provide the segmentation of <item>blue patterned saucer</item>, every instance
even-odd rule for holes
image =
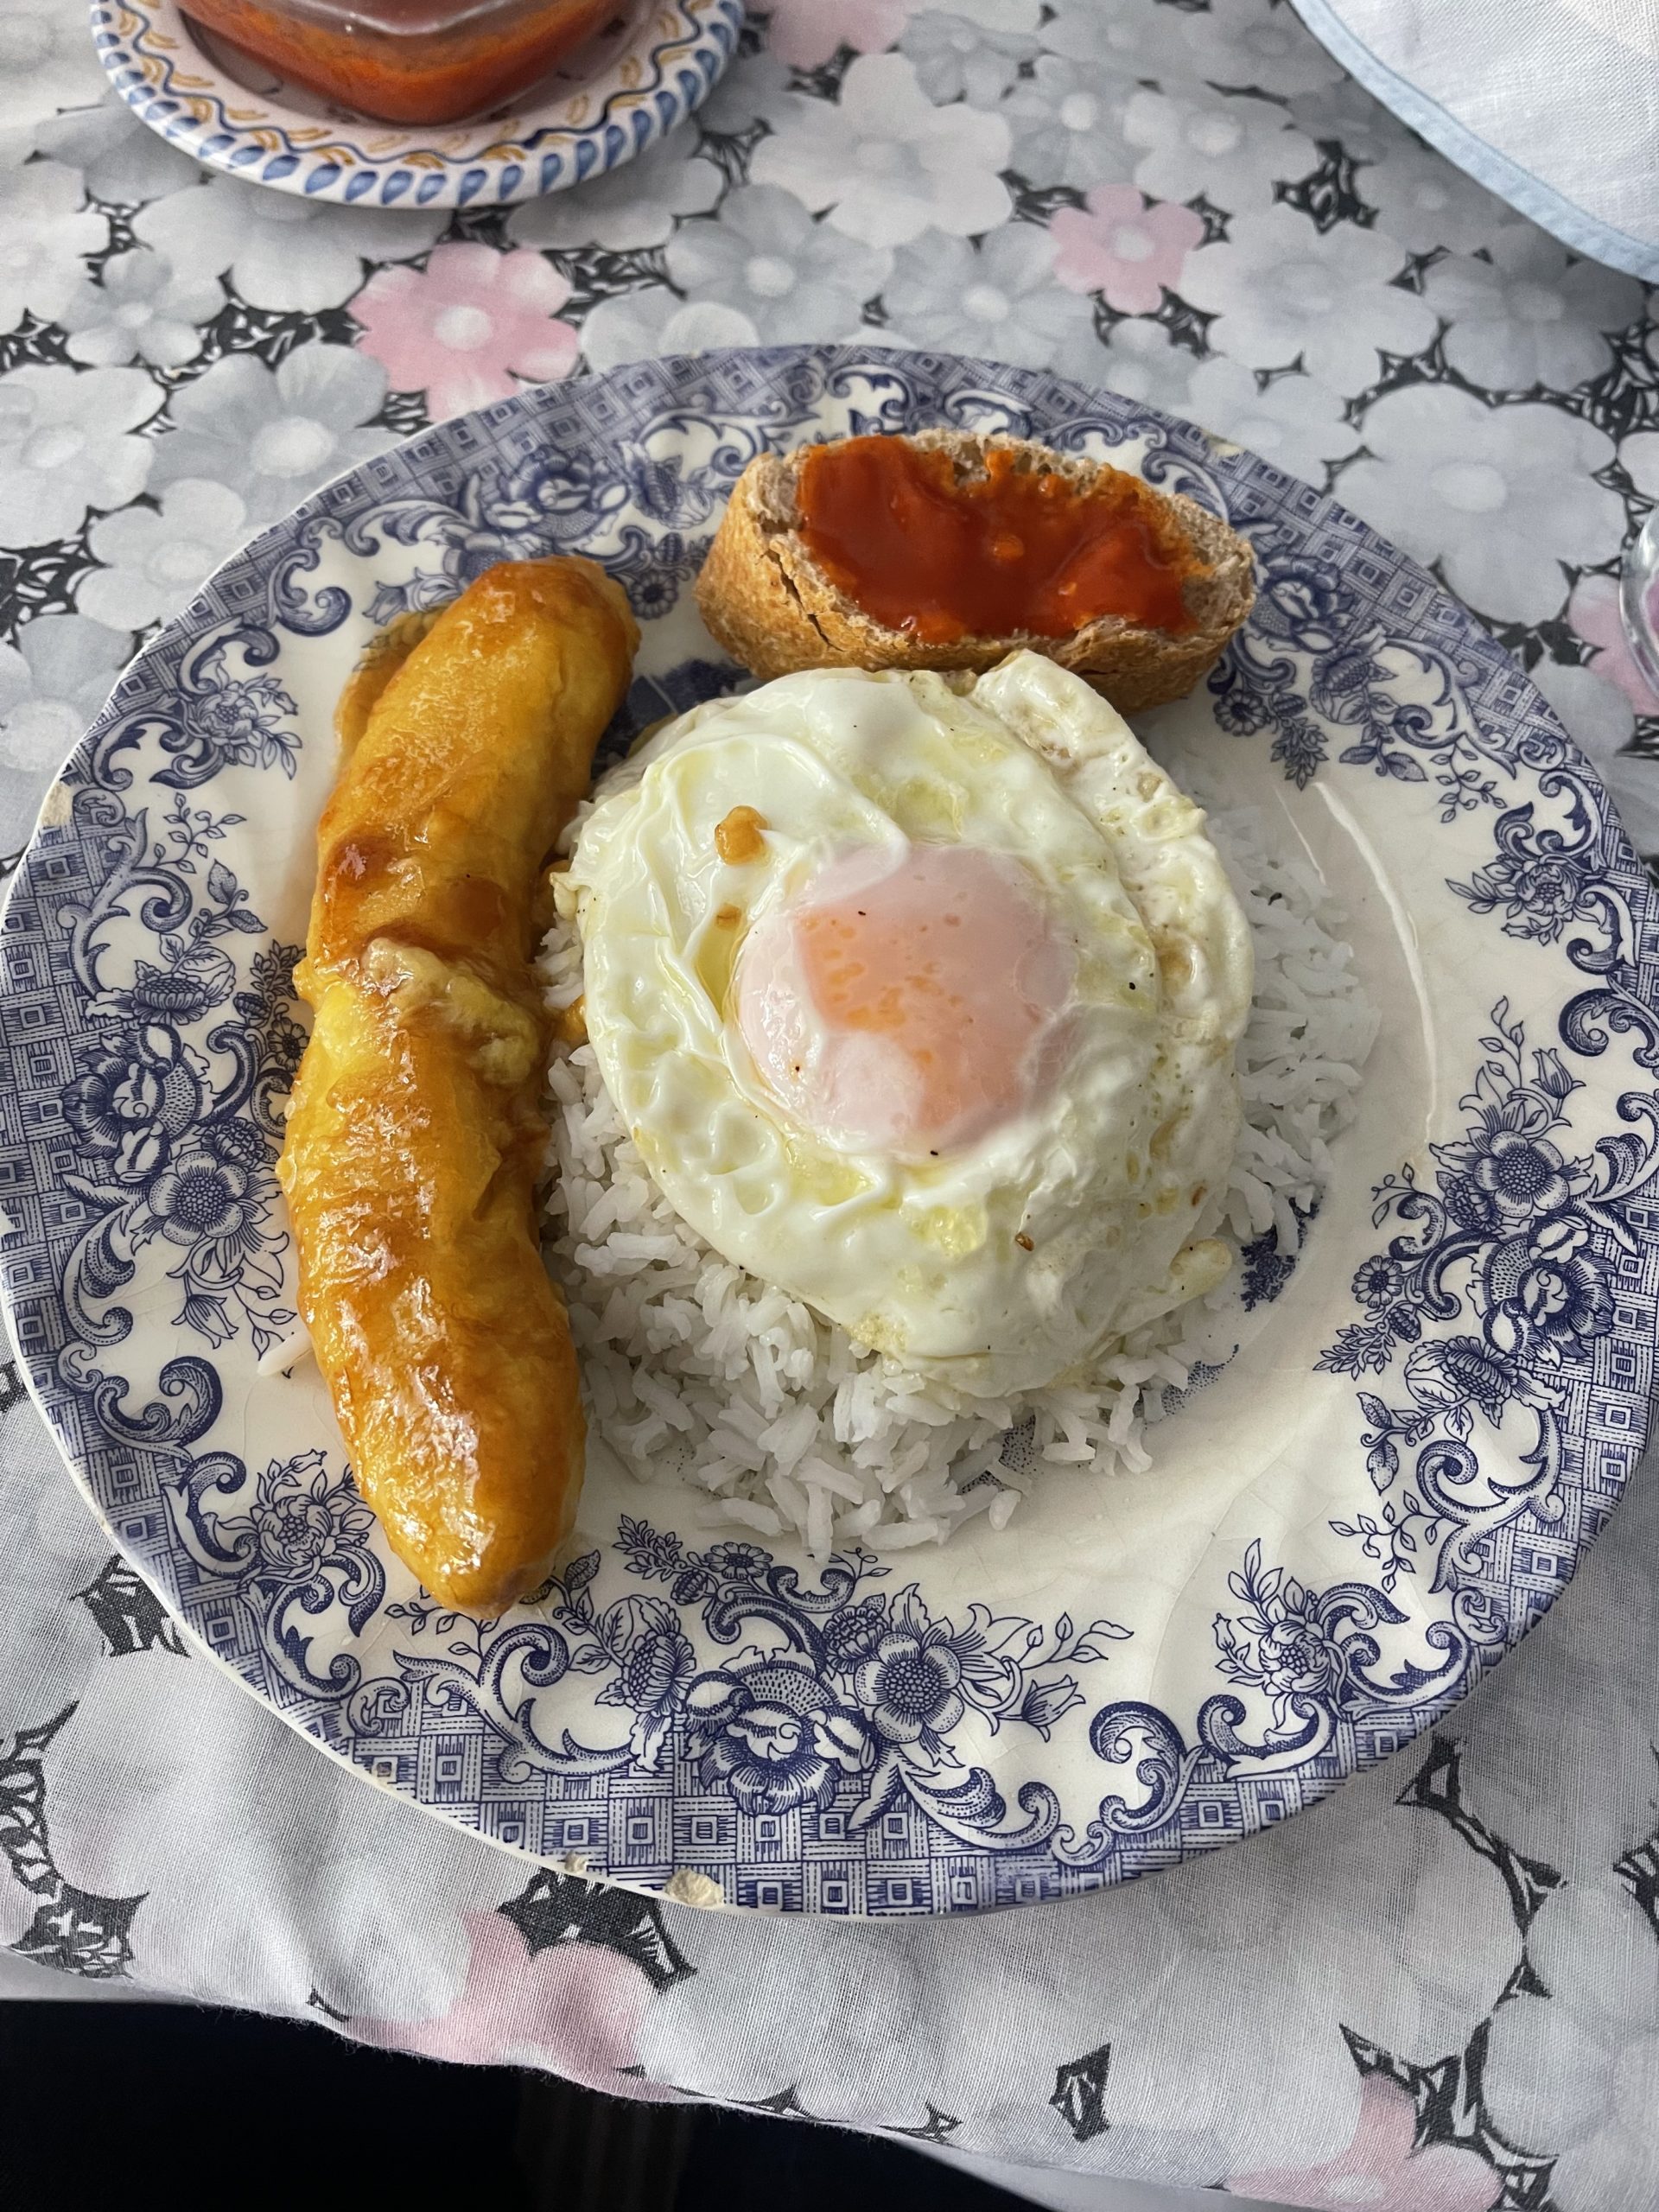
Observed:
[[[376,123],[329,105],[188,23],[175,0],[92,0],[92,42],[115,89],[142,121],[200,162],[252,181],[308,198],[371,207],[481,207],[536,199],[620,166],[673,128],[704,99],[732,57],[743,18],[742,0],[649,0],[628,7],[617,26],[585,47],[528,97],[528,104],[473,123],[421,127]]]
[[[1435,1721],[1545,1612],[1617,1503],[1648,1431],[1659,1273],[1659,911],[1600,785],[1527,678],[1424,572],[1330,500],[1252,456],[1116,396],[984,362],[849,346],[712,353],[533,391],[429,431],[338,480],[229,562],[133,664],[52,791],[4,913],[0,1134],[5,1300],[31,1385],[79,1480],[124,1554],[247,1689],[366,1777],[514,1851],[677,1896],[830,1915],[964,1911],[1091,1890],[1215,1847],[1296,1813]],[[1296,1263],[1256,1253],[1243,1351],[1158,1428],[1148,1475],[1046,1474],[1004,1539],[823,1562],[701,1533],[690,1491],[590,1477],[576,1541],[543,1599],[490,1621],[440,1610],[389,1554],[353,1488],[315,1370],[276,1370],[293,1312],[292,1250],[270,1166],[299,1050],[289,972],[309,903],[313,826],[334,776],[331,706],[375,625],[447,596],[495,559],[581,549],[624,582],[645,640],[620,735],[729,683],[687,589],[732,482],[753,453],[822,434],[939,423],[1001,428],[1113,459],[1225,512],[1258,552],[1257,609],[1207,687],[1147,726],[1173,766],[1196,760],[1221,803],[1258,808],[1269,842],[1300,846],[1337,888],[1382,1028],[1328,1194]]]

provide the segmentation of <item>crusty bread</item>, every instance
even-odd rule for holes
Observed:
[[[754,674],[767,677],[809,667],[852,664],[867,668],[988,669],[1016,648],[1031,647],[1082,675],[1122,711],[1132,712],[1181,697],[1204,676],[1249,613],[1255,596],[1251,548],[1224,522],[1187,498],[1154,493],[1203,565],[1188,579],[1184,596],[1196,626],[1173,634],[1113,616],[1099,617],[1063,639],[1018,633],[929,645],[872,620],[821,570],[799,536],[796,492],[804,448],[789,455],[762,454],[741,476],[697,581],[696,596],[705,623],[717,642]],[[1034,442],[934,429],[907,441],[919,449],[944,448],[954,457],[960,481],[983,476],[987,453],[1001,448],[1016,455],[1015,467],[1058,473],[1084,486],[1115,473],[1108,463],[1055,453]]]

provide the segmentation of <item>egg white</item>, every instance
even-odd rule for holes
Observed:
[[[1103,1345],[1218,1281],[1228,1255],[1205,1231],[1219,1215],[1241,1118],[1233,1050],[1249,1014],[1253,971],[1248,925],[1205,829],[1205,818],[1087,683],[1039,655],[1020,652],[976,681],[925,673],[809,671],[697,709],[665,727],[600,787],[564,880],[582,935],[586,1023],[607,1085],[660,1191],[721,1255],[801,1298],[863,1344],[973,1395],[1039,1388],[1084,1369]],[[789,1118],[755,1071],[735,1021],[732,976],[747,931],[800,891],[826,861],[861,848],[899,858],[910,843],[970,843],[1019,861],[1075,961],[1068,1058],[1027,1109],[969,1145],[920,1161],[835,1141]],[[721,859],[715,831],[736,806],[753,807],[766,826],[757,857]]]

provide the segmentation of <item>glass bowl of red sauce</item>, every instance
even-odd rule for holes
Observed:
[[[626,0],[188,0],[187,16],[292,82],[367,118],[406,124],[438,124],[483,115],[540,82],[575,50],[626,12]]]

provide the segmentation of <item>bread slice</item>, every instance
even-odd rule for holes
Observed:
[[[705,623],[717,643],[753,672],[766,677],[816,666],[983,671],[1021,646],[1034,649],[1083,676],[1122,711],[1133,712],[1181,697],[1204,676],[1251,610],[1255,594],[1251,549],[1228,524],[1185,496],[1152,493],[1202,565],[1187,579],[1185,597],[1195,626],[1173,634],[1115,616],[1101,616],[1062,638],[1020,633],[928,644],[872,620],[821,570],[799,536],[797,487],[804,448],[791,454],[760,454],[742,472],[699,576],[696,594]],[[1010,451],[1017,468],[1057,473],[1085,487],[1116,473],[1108,463],[1057,453],[1033,441],[933,429],[906,441],[918,449],[944,449],[955,461],[958,482],[982,479],[991,450]]]

